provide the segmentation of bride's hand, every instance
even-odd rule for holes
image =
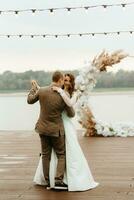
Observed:
[[[59,89],[61,88],[54,86],[52,86],[52,89],[55,91],[59,92]]]

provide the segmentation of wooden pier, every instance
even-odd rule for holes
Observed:
[[[32,181],[36,168],[38,164],[40,148],[40,143],[38,135],[36,133],[27,131],[0,131],[0,200],[68,200],[134,200],[134,137],[121,138],[107,137],[108,138],[100,137],[95,137],[89,138],[83,137],[79,135],[79,141],[86,157],[89,163],[91,170],[96,181],[100,183],[100,184],[97,188],[83,192],[77,192],[57,191],[47,190],[42,186],[38,186],[34,185]]]

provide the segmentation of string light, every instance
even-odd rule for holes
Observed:
[[[126,7],[126,4],[121,4],[123,9],[124,11]]]
[[[67,11],[70,12],[71,10],[71,8],[67,8]]]
[[[69,16],[71,12],[71,8],[67,8],[68,14]]]
[[[103,5],[104,11],[106,11],[107,7],[107,5]]]
[[[52,8],[36,9],[31,9],[15,10],[2,10],[1,9],[0,14],[3,13],[14,13],[18,14],[20,12],[27,12],[32,11],[33,14],[35,14],[37,10],[38,12],[43,11],[49,11],[50,13],[54,13],[52,12],[60,10],[64,10],[68,11],[69,14],[72,10],[76,9],[74,10],[79,9],[77,10],[81,9],[85,9],[86,12],[90,9],[101,7],[103,7],[105,11],[108,7],[122,7],[124,9],[127,7],[125,6],[130,6],[134,5],[134,2],[130,2],[128,3],[123,3],[111,4],[107,4],[93,5],[89,6],[91,5],[84,6],[70,7],[62,7]]]
[[[50,13],[53,14],[54,12],[54,10],[53,9],[49,9]]]
[[[85,36],[89,36],[102,35],[106,35],[104,36],[111,35],[119,35],[124,33],[126,34],[130,34],[132,35],[134,31],[134,30],[131,30],[127,31],[122,31],[106,32],[93,32],[79,33],[75,33],[59,34],[0,34],[0,38],[1,37],[5,36],[9,38],[10,37],[21,37],[19,38],[26,37],[30,37],[32,38],[37,37],[41,37],[45,38],[46,36],[49,37],[56,37],[54,38],[63,37],[68,37],[68,38],[72,36],[81,36],[79,37]]]
[[[33,15],[35,15],[36,9],[33,9],[31,10]]]
[[[88,12],[89,7],[84,7],[86,12],[87,14]]]
[[[14,11],[15,15],[17,16],[19,12],[20,11]]]

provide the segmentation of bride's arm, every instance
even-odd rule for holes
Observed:
[[[53,90],[58,92],[60,94],[67,106],[72,107],[73,106],[73,102],[71,101],[69,93],[66,92],[62,89],[58,87],[53,87]]]

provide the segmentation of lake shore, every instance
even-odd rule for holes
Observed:
[[[99,91],[94,91],[90,92],[90,93],[89,95],[93,96],[100,95],[134,95],[134,90],[124,90],[120,91],[119,89],[119,91],[117,90],[113,91],[115,90],[107,91],[109,90],[103,90]],[[7,97],[5,96],[10,97],[8,96],[13,97],[22,97],[27,96],[28,92],[16,92],[8,93],[4,92],[6,93],[0,93],[0,97]]]

